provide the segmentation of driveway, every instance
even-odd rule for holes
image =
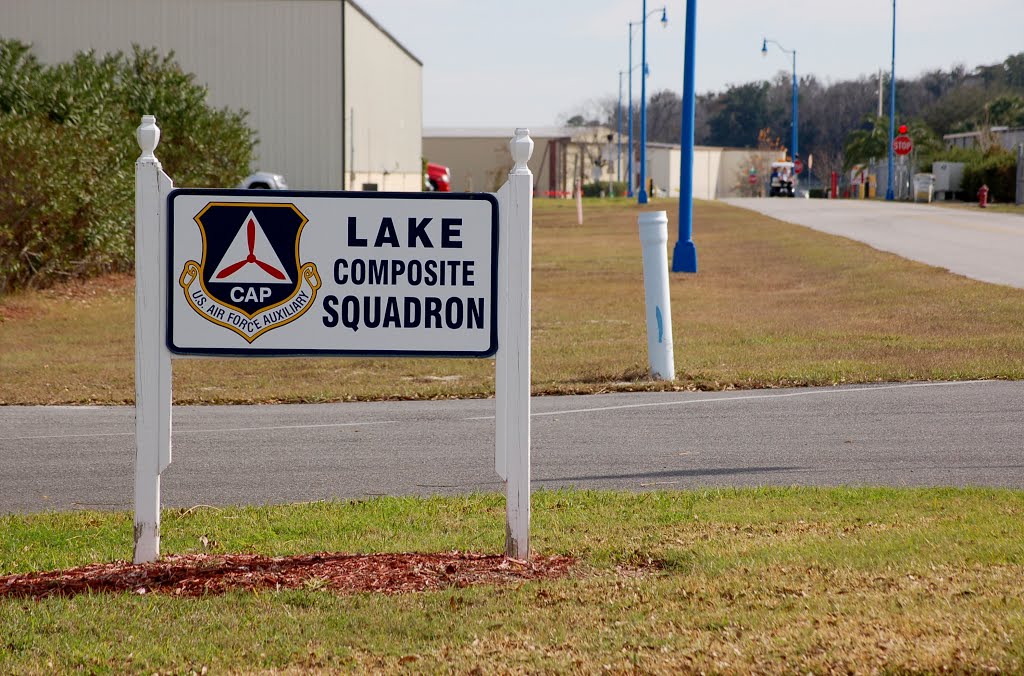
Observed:
[[[758,212],[777,219],[863,242],[877,249],[893,253],[912,260],[947,269],[954,273],[985,282],[1024,288],[1024,215],[1001,213],[974,208],[952,208],[935,205],[869,200],[844,200],[761,198],[736,198],[723,200],[729,204]]]
[[[867,485],[910,486],[984,485],[1024,488],[1024,382],[982,381],[951,383],[921,383],[731,392],[634,393],[534,398],[532,421],[533,486],[635,490],[713,486]],[[451,494],[503,490],[494,468],[494,400],[242,406],[175,407],[173,461],[161,478],[165,507],[279,503],[385,495]],[[0,513],[78,509],[132,509],[135,409],[128,407],[11,407],[0,407]]]

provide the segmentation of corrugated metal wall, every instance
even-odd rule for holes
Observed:
[[[396,45],[357,8],[346,2],[345,26],[346,88],[346,111],[350,118],[346,134],[349,174],[346,185],[357,190],[364,183],[376,183],[381,190],[421,190],[423,183],[421,161],[422,147],[422,66]]]
[[[133,43],[167,52],[173,50],[180,65],[208,86],[211,104],[249,111],[249,123],[260,133],[256,168],[285,174],[291,187],[302,189],[340,189],[343,185],[342,45],[342,2],[338,0],[0,0],[0,36],[33,43],[35,53],[46,63],[68,60],[75,52],[93,48],[100,52],[131,49]],[[362,122],[370,138],[378,138],[380,156],[398,164],[404,173],[414,164],[418,190],[422,97],[420,77],[421,66],[356,10],[348,7],[346,32],[359,45],[353,49],[349,72],[371,82],[370,90],[360,82],[346,94],[348,106],[368,109]],[[362,102],[367,94],[381,97],[381,102]],[[166,134],[160,143],[173,143],[173,138]]]

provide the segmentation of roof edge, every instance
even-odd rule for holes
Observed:
[[[357,11],[378,30],[391,40],[394,44],[420,66],[423,67],[423,62],[387,30],[354,0],[342,0],[343,10],[346,4],[350,5]]]

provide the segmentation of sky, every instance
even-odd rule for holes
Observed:
[[[643,0],[354,0],[423,63],[423,123],[425,127],[486,127],[549,126],[592,108],[597,101],[619,96],[619,72],[629,70],[629,22],[635,22],[633,66],[640,63]],[[767,58],[761,55],[763,37],[777,42],[796,53],[797,76],[812,74],[823,81],[843,80],[891,69],[893,5],[890,0],[781,0],[773,3],[748,0],[704,0],[697,5],[696,88],[699,93],[723,90],[726,86],[792,74],[792,56],[770,44]],[[961,64],[969,68],[1003,61],[1007,56],[1024,51],[1024,0],[975,0],[965,3],[948,0],[896,0],[896,74],[898,79]],[[647,0],[647,11],[655,13],[647,21],[648,94],[664,89],[682,92],[686,0]],[[640,101],[639,68],[634,73],[634,100]],[[668,26],[661,28],[660,7],[667,6]],[[623,100],[627,100],[627,79],[623,77]]]

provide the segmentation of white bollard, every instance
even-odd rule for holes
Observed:
[[[579,178],[574,181],[574,188],[576,203],[578,225],[583,225],[583,214],[582,193],[582,189]]]
[[[675,375],[668,276],[667,247],[667,211],[642,212],[638,219],[640,240],[642,245],[649,361],[649,365],[652,377],[662,380],[673,380]]]

